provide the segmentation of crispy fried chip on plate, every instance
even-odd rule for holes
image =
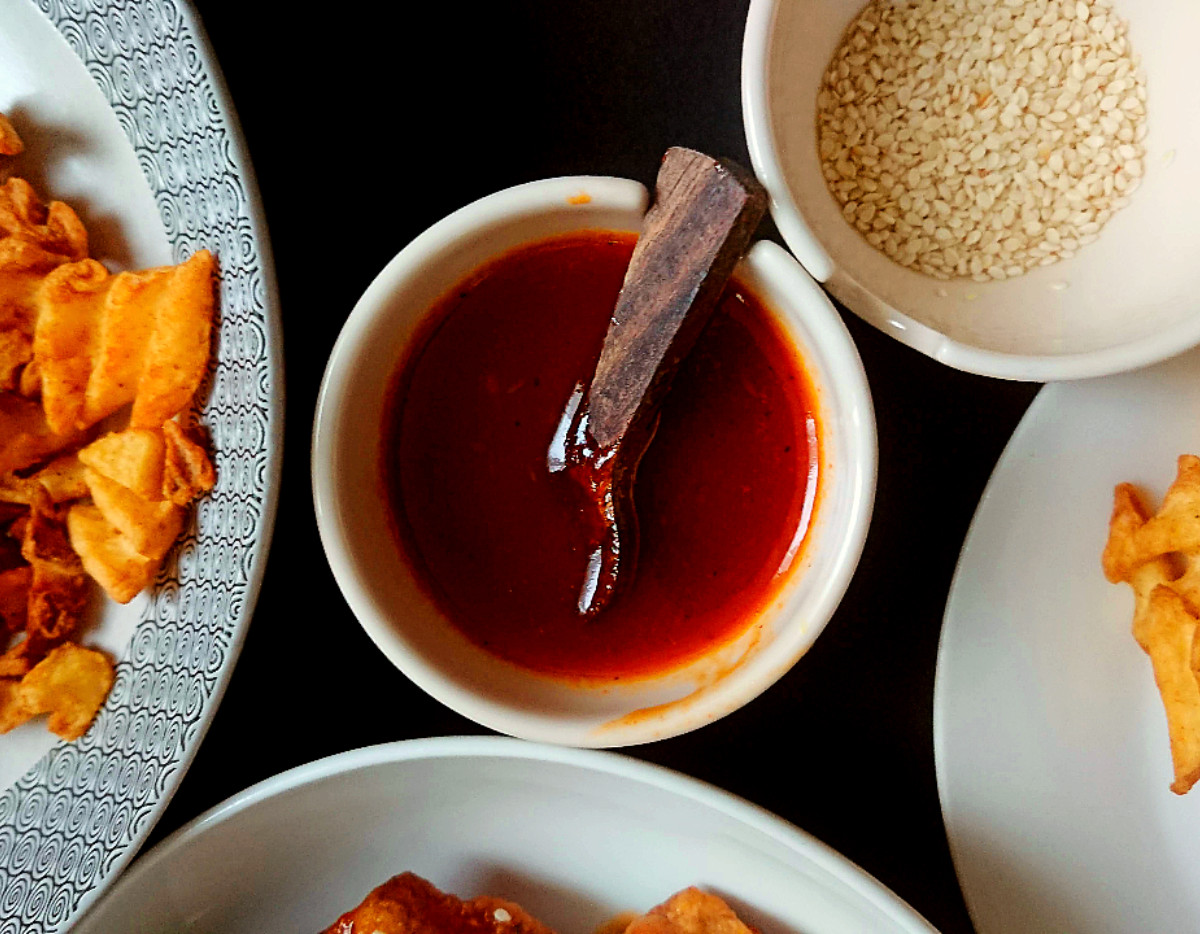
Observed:
[[[24,150],[24,144],[11,122],[4,114],[0,113],[0,155],[7,156],[15,156],[21,154]]]
[[[85,478],[85,467],[73,453],[56,458],[44,467],[27,476],[19,476],[14,473],[0,475],[0,502],[31,504],[35,502],[40,491],[45,493],[54,504],[84,497],[89,493]]]
[[[46,277],[37,297],[37,318],[32,349],[41,375],[42,403],[48,423],[54,431],[62,433],[85,428],[90,424],[85,417],[88,382],[92,372],[100,338],[98,323],[111,280],[107,270],[94,259],[63,265]],[[127,397],[116,400],[111,412],[132,398],[131,392]],[[95,417],[96,421],[110,413],[104,412]]]
[[[0,239],[9,238],[36,245],[50,253],[56,254],[68,260],[80,260],[88,255],[88,238],[84,226],[74,211],[64,203],[55,201],[45,206],[28,182],[19,178],[12,178],[0,186]]]
[[[48,272],[73,259],[16,236],[0,237],[0,388],[10,390],[18,387],[20,368],[27,366],[33,358],[33,333],[37,315],[37,294]]]
[[[4,647],[11,636],[24,630],[26,626],[29,593],[32,580],[32,568],[27,565],[12,568],[0,573],[0,648]]]
[[[78,504],[70,508],[67,521],[71,541],[89,575],[98,582],[108,595],[118,603],[127,603],[153,581],[162,557],[145,556],[135,549],[129,539],[121,534],[94,504]]]
[[[37,715],[49,714],[48,725],[51,731],[67,741],[77,739],[85,733],[108,694],[115,678],[112,662],[105,653],[68,643],[55,648],[17,683],[0,682],[0,733],[6,732]]]
[[[1184,795],[1200,778],[1200,665],[1199,620],[1196,614],[1200,599],[1200,459],[1187,455],[1179,457],[1177,477],[1164,498],[1161,510],[1151,517],[1135,487],[1127,483],[1116,486],[1108,539],[1101,562],[1110,582],[1130,582],[1135,594],[1133,636],[1150,658],[1167,720],[1174,775],[1171,791]]]
[[[632,922],[626,930],[626,934],[753,934],[750,928],[740,921],[733,910],[720,897],[705,892],[695,887],[690,887],[675,894],[668,900]]]
[[[1122,545],[1123,550],[1119,558],[1114,553],[1110,567],[1106,563],[1106,571],[1112,580],[1125,580],[1135,566],[1166,553],[1200,553],[1200,459],[1192,455],[1183,455],[1178,458],[1176,478],[1165,495],[1160,510],[1134,530],[1128,542]]]
[[[175,422],[167,422],[160,431],[133,429],[108,434],[81,451],[80,458],[87,463],[85,478],[93,503],[80,503],[70,510],[67,522],[72,544],[89,572],[113,599],[124,604],[152,581],[159,565],[182,530],[189,501],[214,485],[213,468],[203,448],[187,437]]]
[[[126,539],[134,552],[157,561],[165,555],[182,529],[185,511],[182,507],[166,500],[148,500],[116,482],[88,469],[86,479],[96,507],[118,534]]]
[[[423,878],[411,872],[405,872],[391,878],[371,891],[357,907],[347,912],[325,930],[323,934],[451,934],[553,934],[555,933],[515,902],[487,895],[465,900],[441,891]]]
[[[1116,486],[1109,526],[1109,535],[1102,556],[1102,565],[1106,578],[1112,583],[1128,582],[1132,573],[1141,562],[1136,553],[1135,534],[1145,523],[1150,516],[1133,484],[1123,483]]]
[[[130,419],[130,427],[157,428],[189,405],[203,378],[209,357],[211,328],[215,301],[214,290],[215,261],[211,253],[202,249],[180,266],[172,268],[170,285],[159,308],[155,325],[146,354],[146,365],[139,378],[136,397]]]
[[[32,568],[24,639],[0,656],[0,677],[18,677],[23,675],[51,650],[74,636],[82,620],[88,597],[88,583],[80,560],[70,546],[62,519],[43,494],[33,508],[23,528],[22,555]]]
[[[191,403],[207,365],[214,307],[214,259],[205,249],[181,265],[113,275],[88,256],[87,234],[75,212],[60,202],[43,203],[28,183],[16,177],[0,184],[0,534],[2,543],[20,539],[20,550],[0,548],[0,674],[0,732],[41,712],[51,712],[51,729],[69,739],[82,734],[112,684],[112,668],[107,658],[69,643],[77,635],[89,595],[89,572],[113,598],[125,603],[148,585],[182,528],[188,502],[214,485],[213,468],[204,449],[170,421]],[[89,428],[130,404],[130,427],[85,446]],[[0,158],[21,152],[22,144],[11,124],[0,114]]]
[[[157,499],[163,496],[163,476],[165,449],[163,434],[151,429],[131,429],[106,434],[81,450],[78,457],[81,462],[96,473],[112,480],[146,499]]]
[[[163,424],[163,434],[166,441],[165,459],[161,491],[163,497],[183,507],[215,486],[215,470],[206,450],[201,444],[189,437],[179,425],[172,420]]]
[[[1200,686],[1192,669],[1192,656],[1198,621],[1187,609],[1181,597],[1167,585],[1158,584],[1151,592],[1145,611],[1135,616],[1134,627],[1135,636],[1151,658],[1157,686],[1166,712],[1175,777],[1170,790],[1183,795],[1200,779]]]
[[[72,431],[65,435],[57,433],[51,429],[38,402],[13,393],[0,393],[0,474],[29,467],[80,439],[80,432]]]
[[[48,422],[55,431],[87,428],[132,401],[131,428],[156,428],[189,404],[202,379],[207,360],[213,308],[213,260],[203,249],[182,265],[111,276],[103,266],[91,260],[63,265],[47,276],[37,296],[37,317],[32,350],[40,374],[42,399]]]
[[[13,179],[0,187],[0,390],[16,389],[32,357],[37,292],[47,274],[60,264],[84,258],[87,252],[87,237],[81,222],[70,208],[60,203],[44,206],[27,183],[19,179]],[[4,127],[0,122],[0,153],[3,152]],[[27,381],[32,383],[34,374]]]
[[[0,679],[0,734],[6,733],[30,719],[30,716],[26,716],[21,701],[19,689],[19,681],[10,679]]]

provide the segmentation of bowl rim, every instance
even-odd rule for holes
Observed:
[[[287,795],[306,792],[323,783],[348,783],[359,773],[378,769],[393,771],[448,761],[466,767],[489,759],[535,766],[542,764],[590,773],[609,781],[644,786],[731,819],[786,849],[789,860],[798,860],[840,882],[914,934],[938,934],[911,905],[864,868],[806,830],[750,800],[683,772],[621,753],[558,747],[506,737],[452,735],[401,740],[356,748],[308,761],[263,779],[227,797],[171,833],[143,855],[80,920],[85,929],[95,929],[111,905],[119,908],[122,900],[186,854],[191,845]],[[403,802],[403,786],[397,783],[396,802]]]
[[[852,280],[829,256],[793,199],[780,160],[769,111],[769,67],[774,26],[781,0],[750,0],[742,47],[741,92],[744,128],[753,170],[768,192],[770,213],[788,247],[808,273],[821,283],[838,301],[863,320],[906,345],[946,365],[973,374],[1023,381],[1048,382],[1105,376],[1150,365],[1184,352],[1200,342],[1200,314],[1145,337],[1092,351],[1061,354],[1020,354],[988,350],[957,340],[909,316],[879,298],[860,281]],[[838,269],[850,287],[842,288],[832,274]],[[857,292],[871,297],[870,303],[857,300]]]
[[[827,296],[786,251],[774,243],[758,242],[747,255],[748,271],[790,297],[791,307],[801,308],[831,394],[847,401],[847,411],[839,414],[847,438],[840,468],[849,506],[845,520],[825,531],[832,569],[794,616],[803,615],[805,626],[789,626],[749,665],[743,665],[664,718],[632,717],[597,729],[593,719],[533,709],[486,697],[446,676],[444,668],[416,651],[396,634],[397,624],[382,615],[351,558],[353,534],[340,519],[340,489],[332,468],[339,414],[356,361],[353,347],[362,331],[386,311],[388,298],[406,283],[422,277],[428,258],[442,255],[483,226],[562,210],[567,197],[586,189],[592,208],[643,212],[649,195],[639,182],[611,177],[568,176],[525,183],[482,197],[436,222],[404,247],[370,283],[344,323],[323,375],[314,418],[311,464],[314,505],[322,547],[343,598],[372,641],[402,673],[433,698],[479,724],[523,739],[579,747],[619,747],[654,741],[690,731],[738,709],[775,683],[808,649],[832,617],[856,569],[864,545],[873,508],[877,469],[877,434],[866,373],[851,336]]]

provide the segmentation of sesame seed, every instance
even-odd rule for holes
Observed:
[[[1145,173],[1146,81],[1128,42],[1126,24],[1111,12],[1111,0],[1004,0],[1000,3],[932,0],[870,0],[858,15],[826,69],[817,97],[817,152],[827,184],[847,219],[874,247],[903,265],[937,278],[960,276],[982,281],[1006,279],[1066,257],[1097,238],[1105,222],[1126,203]]]

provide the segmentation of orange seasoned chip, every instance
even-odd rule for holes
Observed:
[[[48,423],[55,432],[62,433],[85,428],[91,423],[85,417],[88,383],[98,351],[99,333],[98,324],[108,292],[110,278],[106,269],[93,259],[62,265],[46,277],[37,296],[37,316],[33,344],[34,355],[41,375],[42,403]],[[113,406],[112,412],[133,397],[131,393]]]
[[[31,504],[35,502],[40,491],[44,491],[51,503],[59,503],[84,497],[89,493],[85,480],[85,468],[74,454],[57,457],[44,467],[27,476],[20,476],[11,472],[0,476],[0,501],[12,503]]]
[[[1136,593],[1132,634],[1150,659],[1167,720],[1174,777],[1170,790],[1185,795],[1200,778],[1200,562],[1200,459],[1186,454],[1178,459],[1176,479],[1169,489],[1157,514],[1151,515],[1134,486],[1120,483],[1114,490],[1114,503],[1102,563],[1106,577],[1113,582],[1128,582]]]
[[[32,359],[32,341],[30,336],[21,329],[0,330],[0,390],[12,390],[19,387],[22,370]]]
[[[50,713],[50,729],[71,740],[83,733],[112,683],[112,665],[105,656],[76,646],[94,578],[114,600],[125,603],[150,584],[182,529],[189,502],[215,485],[214,469],[203,446],[170,421],[190,406],[207,369],[215,304],[213,255],[202,249],[182,264],[114,275],[88,256],[88,235],[75,211],[61,202],[44,203],[26,180],[7,177],[9,160],[24,148],[11,122],[0,116],[0,733],[40,712]],[[94,441],[97,425],[128,407],[127,427]]]
[[[1193,646],[1199,621],[1187,609],[1181,597],[1167,585],[1155,586],[1142,612],[1135,616],[1134,635],[1150,657],[1157,686],[1166,712],[1175,777],[1170,790],[1183,795],[1200,779],[1200,686],[1192,669]]]
[[[96,322],[98,333],[97,350],[86,388],[85,419],[90,422],[103,417],[134,400],[138,392],[138,385],[149,359],[157,323],[172,299],[173,284],[176,277],[175,267],[163,267],[137,272],[123,273],[110,280],[108,292]]]
[[[30,183],[20,178],[12,178],[0,186],[0,239],[10,238],[34,245],[68,260],[80,260],[88,255],[88,240],[85,228],[73,209],[61,202],[42,203]]]
[[[81,450],[78,456],[80,461],[98,474],[110,479],[148,500],[163,499],[165,446],[163,434],[152,429],[130,429],[108,433]]]
[[[82,258],[86,251],[86,237],[71,209],[60,205],[58,209],[71,219],[64,230],[53,230],[41,223],[49,218],[28,186],[18,179],[0,188],[0,390],[13,390],[23,381],[33,382],[33,374],[24,381],[24,372],[32,361],[34,329],[37,314],[36,297],[46,275],[59,265]]]
[[[48,422],[57,431],[87,428],[131,402],[130,427],[156,429],[190,403],[207,365],[213,305],[212,257],[202,250],[184,264],[110,276],[103,266],[90,259],[64,265],[47,275],[36,297],[37,317],[33,341],[33,358],[39,371],[42,398]]]
[[[32,568],[25,626],[25,638],[0,656],[0,677],[22,676],[49,651],[74,637],[82,621],[89,590],[83,566],[70,546],[64,522],[43,494],[34,505],[24,525],[21,554]]]
[[[102,652],[67,643],[52,650],[14,686],[9,681],[0,696],[0,733],[41,714],[49,714],[48,725],[51,731],[67,741],[77,739],[86,732],[111,689],[115,676],[111,660]]]
[[[48,423],[41,406],[37,401],[12,393],[0,393],[0,454],[0,474],[32,466],[58,451],[75,443],[80,437],[80,432],[72,431],[64,435],[54,431]]]
[[[215,263],[211,253],[202,249],[172,271],[172,279],[159,306],[153,334],[146,349],[146,364],[137,385],[137,396],[130,419],[130,427],[157,428],[190,404],[203,378],[209,357],[211,328],[215,301],[214,290]]]
[[[1110,519],[1109,534],[1102,556],[1102,566],[1108,580],[1113,583],[1128,581],[1133,570],[1143,562],[1138,554],[1135,539],[1136,534],[1147,521],[1149,514],[1137,490],[1132,484],[1122,483],[1115,488],[1113,508]]]
[[[147,500],[126,487],[86,467],[87,484],[96,507],[134,552],[157,561],[165,555],[182,529],[185,510],[174,503],[164,500]]]
[[[1134,532],[1129,555],[1125,559],[1126,566],[1141,563],[1163,554],[1176,553],[1200,553],[1200,458],[1192,455],[1183,455],[1178,458],[1176,479],[1168,489],[1158,512]]]
[[[690,887],[679,892],[644,915],[632,921],[626,930],[626,934],[753,934],[752,930],[743,923],[725,901],[718,896],[703,891],[695,887]]]
[[[172,420],[163,424],[163,434],[166,441],[166,454],[162,484],[162,494],[169,500],[181,506],[185,506],[200,495],[212,489],[215,484],[215,470],[204,447],[187,436],[179,425]]]
[[[0,734],[6,733],[32,718],[23,704],[19,688],[19,681],[15,679],[0,678]]]
[[[161,557],[155,558],[138,553],[127,538],[119,533],[95,505],[79,504],[70,508],[67,519],[71,542],[89,575],[98,582],[108,595],[118,603],[127,603],[151,583],[161,562]]]
[[[0,648],[4,647],[11,636],[25,629],[30,588],[32,580],[32,568],[26,565],[12,568],[0,573]]]
[[[21,154],[24,150],[24,144],[12,123],[4,114],[0,113],[0,156],[15,156]]]

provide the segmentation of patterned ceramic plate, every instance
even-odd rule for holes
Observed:
[[[202,246],[214,250],[220,266],[220,325],[202,418],[215,447],[218,485],[196,508],[193,525],[168,560],[153,590],[124,608],[102,601],[84,642],[104,647],[119,659],[116,684],[90,732],[73,744],[61,743],[37,721],[0,738],[0,934],[64,931],[129,861],[158,818],[194,755],[223,691],[244,636],[266,557],[280,466],[282,415],[281,344],[271,261],[253,177],[218,70],[193,12],[175,0],[0,0],[0,111],[10,114],[29,146],[17,172],[78,210],[92,234],[94,254],[114,269],[178,262]]]

